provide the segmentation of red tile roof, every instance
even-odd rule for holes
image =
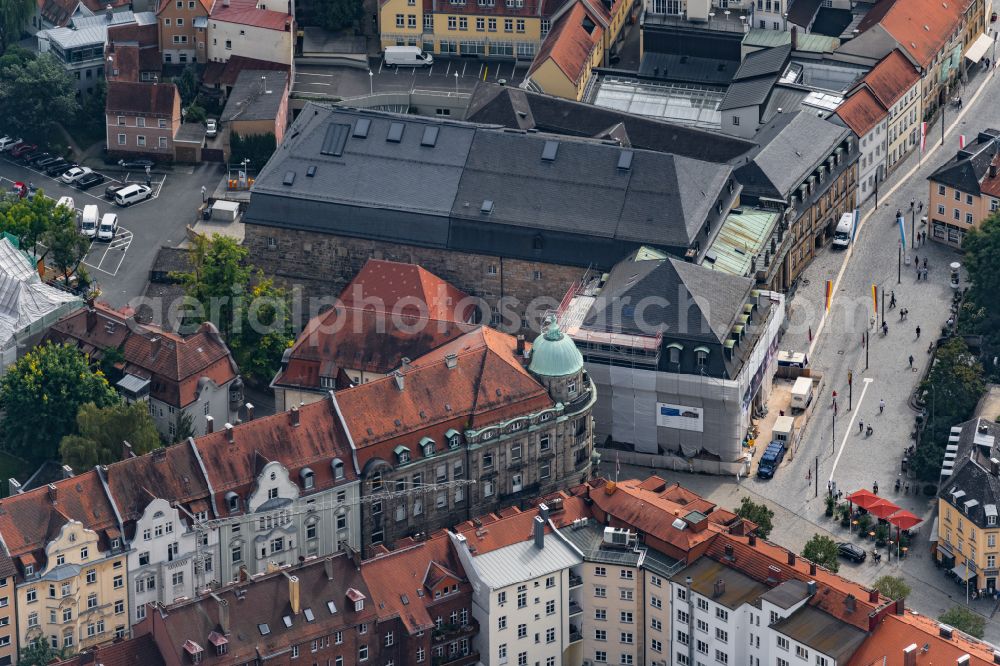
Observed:
[[[226,63],[216,62],[210,62],[206,64],[202,77],[202,82],[206,85],[234,86],[241,71],[246,70],[266,70],[289,71],[289,65],[239,56],[232,56]]]
[[[0,500],[0,530],[10,554],[14,559],[34,552],[39,560],[44,560],[44,547],[69,520],[79,521],[86,528],[101,534],[111,529],[117,530],[117,519],[96,471],[91,470],[73,477],[56,481],[52,484],[56,490],[54,499],[48,487],[42,487]]]
[[[911,57],[915,61],[927,68],[962,22],[963,8],[962,3],[955,0],[944,1],[938,0],[880,0],[865,16],[857,27],[862,33],[877,24],[881,25]]]
[[[251,26],[266,29],[284,31],[291,29],[292,17],[286,13],[257,8],[257,0],[231,0],[228,4],[217,3],[212,11],[210,16],[212,20]]]
[[[224,507],[224,494],[231,490],[246,497],[260,471],[259,466],[262,461],[278,461],[288,468],[292,481],[301,486],[300,473],[307,466],[314,472],[314,488],[302,494],[318,492],[356,479],[350,444],[328,398],[289,412],[284,412],[234,426],[232,432],[233,442],[229,444],[224,427],[194,440],[219,507]],[[343,462],[344,476],[343,480],[334,480],[331,464],[335,458]],[[300,425],[293,425],[292,419],[297,413]]]
[[[477,555],[529,540],[533,538],[533,520],[539,514],[536,508],[522,511],[515,507],[507,507],[497,514],[488,514],[477,519],[478,525],[471,521],[466,521],[454,527],[454,532],[466,535],[468,546],[475,549]],[[574,519],[591,517],[592,513],[583,496],[563,492],[546,497],[546,501],[558,496],[563,499],[562,510],[550,512],[550,519],[558,529],[572,524]],[[546,525],[546,533],[551,533],[552,529]]]
[[[904,666],[903,649],[912,644],[917,644],[917,664],[956,664],[958,659],[966,654],[970,656],[969,666],[986,666],[994,663],[993,647],[965,636],[956,630],[950,640],[939,635],[937,621],[908,611],[902,615],[891,613],[885,615],[845,666],[869,666],[874,663],[883,666]],[[930,648],[925,652],[921,649],[927,644]]]
[[[53,666],[92,666],[96,664],[107,666],[165,666],[165,663],[151,635],[144,635],[131,640],[117,642],[102,646],[92,648],[62,661],[54,662]]]
[[[887,110],[867,88],[861,88],[849,97],[837,108],[836,113],[852,131],[860,137],[864,136],[887,116]]]
[[[120,113],[133,114],[142,114],[147,116],[172,118],[179,96],[176,86],[172,83],[163,83],[153,84],[116,81],[107,83],[106,111],[110,114]]]
[[[390,376],[338,392],[336,398],[358,451],[359,466],[376,457],[390,462],[393,448],[400,444],[408,445],[412,459],[420,458],[419,440],[428,435],[441,445],[447,429],[477,428],[527,413],[553,407],[554,403],[543,386],[526,369],[517,356],[515,338],[486,327],[480,327],[415,360],[409,368],[402,371],[403,389],[398,388],[396,377]],[[446,356],[456,355],[454,367],[449,368]]]
[[[577,84],[585,72],[589,60],[596,45],[601,42],[604,30],[593,8],[582,0],[578,0],[570,10],[557,19],[542,44],[529,71],[529,75],[533,73],[546,61],[551,59],[570,81]],[[589,32],[584,26],[585,19],[595,25]],[[603,9],[603,5],[596,4]]]
[[[38,0],[38,9],[42,18],[57,27],[64,27],[69,24],[70,19],[80,3],[80,0]]]
[[[871,92],[887,110],[894,104],[919,81],[919,73],[909,60],[896,48],[863,77],[863,82]]]
[[[468,322],[474,314],[476,302],[467,294],[418,265],[406,263],[369,259],[355,277],[341,292],[340,298],[346,307],[353,307],[445,321]]]
[[[210,12],[216,0],[199,0],[200,4],[206,11],[206,13]],[[158,14],[168,7],[174,4],[173,0],[161,0],[157,9],[157,14]]]
[[[998,176],[990,176],[989,171],[987,171],[980,184],[980,190],[984,195],[991,196],[995,198],[1000,198],[1000,154],[993,158],[991,166],[998,168]]]
[[[82,0],[82,4],[86,6],[93,13],[98,14],[106,10],[107,6],[109,5],[114,9],[131,5],[130,0]]]

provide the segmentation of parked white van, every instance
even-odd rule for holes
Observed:
[[[126,207],[138,202],[148,199],[152,196],[152,191],[150,187],[138,184],[131,184],[120,190],[115,193],[115,203],[119,206]]]
[[[841,217],[836,228],[833,240],[832,245],[836,247],[847,247],[851,241],[851,236],[854,219],[854,213],[844,213]]]
[[[424,53],[419,47],[413,46],[390,46],[385,49],[384,61],[386,65],[417,67],[425,67],[433,65],[433,55]]]
[[[84,205],[81,221],[81,232],[85,237],[94,238],[97,233],[97,228],[100,216],[98,205]]]
[[[73,197],[67,196],[62,196],[57,202],[56,207],[64,206],[71,211],[75,211],[75,202]]]
[[[97,240],[108,242],[112,241],[118,228],[118,216],[113,213],[106,213],[101,220],[97,235]]]

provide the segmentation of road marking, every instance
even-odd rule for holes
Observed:
[[[332,78],[336,75],[330,74],[318,73],[310,72],[306,72],[299,70],[297,72],[297,76],[314,76]]]
[[[828,480],[832,481],[840,459],[846,447],[847,439],[851,433],[855,419],[859,411],[869,385],[874,381],[873,378],[867,377],[864,380],[864,386],[856,406],[851,413],[851,417],[845,430],[841,445],[836,457]]]
[[[849,246],[834,282],[830,310],[824,309],[818,326],[808,350],[808,355],[812,355],[824,328],[827,317],[839,290],[839,286],[862,230],[867,221],[879,210],[874,208],[860,219],[855,237]],[[935,151],[944,144],[936,143],[924,154],[918,156],[918,162],[887,191],[884,196],[886,200],[918,170],[922,167],[922,157],[931,157]],[[971,100],[958,114],[953,121],[950,129],[945,129],[946,135],[960,123],[965,114],[972,106],[986,87],[988,80],[979,87],[979,88]],[[992,79],[996,70],[991,70],[988,78]]]
[[[465,76],[466,68],[468,63],[467,59],[463,64],[462,72],[461,76],[463,77]]]

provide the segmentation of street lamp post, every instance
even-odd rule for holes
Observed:
[[[915,217],[917,213],[922,212],[923,202],[918,202],[915,208],[915,202],[911,200],[910,204],[911,220],[911,248],[916,248],[917,246],[915,240]]]
[[[902,240],[900,240],[898,246],[898,265],[897,280],[897,284],[901,284],[901,276],[902,254]]]
[[[370,95],[373,95],[373,80],[374,74],[369,68],[368,72],[370,83]]]
[[[458,92],[458,86],[459,74],[457,70],[454,73],[455,87],[456,95]]]

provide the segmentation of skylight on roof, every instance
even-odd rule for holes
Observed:
[[[350,125],[338,123],[332,123],[327,127],[320,153],[324,155],[342,156],[350,129]]]
[[[258,624],[258,628],[261,635],[264,636],[268,635],[270,633],[270,629],[267,623],[261,623],[263,624]]]
[[[328,601],[327,604],[328,609],[331,614],[335,614],[337,613],[337,609],[335,604],[334,601]]]
[[[390,124],[386,141],[397,143],[401,142],[405,127],[404,123],[398,122],[394,122]]]
[[[545,142],[541,158],[544,161],[555,161],[559,146],[559,142],[552,140],[550,140]]]
[[[424,130],[420,145],[426,147],[434,147],[439,133],[439,128],[435,126],[427,126]]]
[[[352,136],[355,138],[361,138],[363,139],[367,137],[371,122],[369,118],[359,118],[355,124]]]
[[[620,152],[618,161],[617,168],[625,171],[630,170],[634,156],[634,152],[630,150]]]
[[[312,622],[316,619],[311,608],[306,608],[302,611],[307,621],[308,622]]]
[[[292,619],[291,617],[286,615],[282,617],[282,621],[286,628],[291,628],[292,624]]]

